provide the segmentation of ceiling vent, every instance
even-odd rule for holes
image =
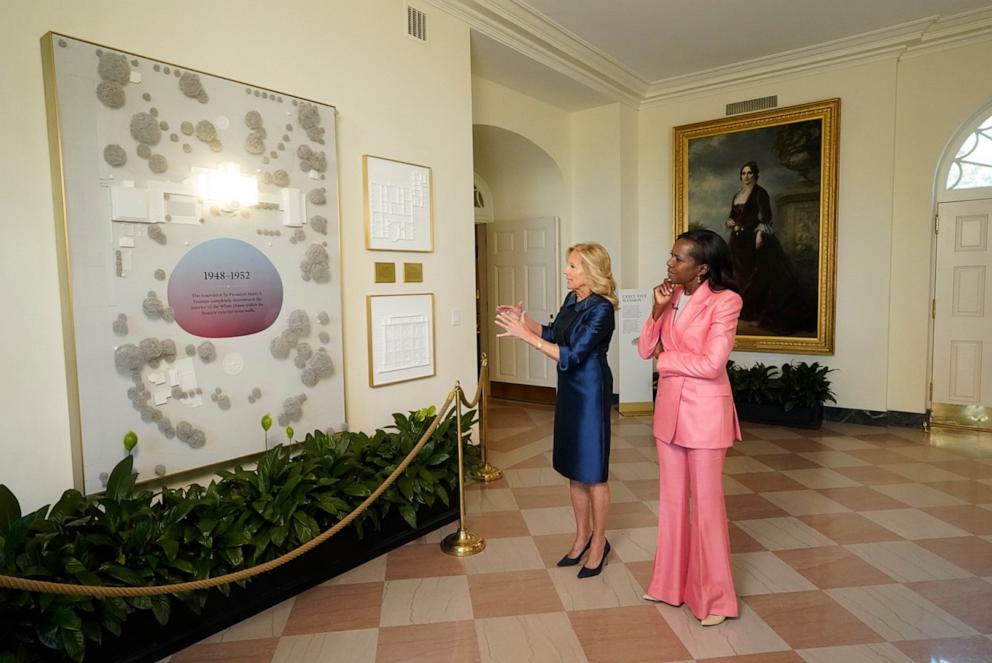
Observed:
[[[777,107],[778,104],[777,95],[731,103],[726,105],[726,114],[727,116],[758,111]]]
[[[411,37],[425,43],[427,42],[427,17],[426,13],[411,6],[407,6],[407,34]]]

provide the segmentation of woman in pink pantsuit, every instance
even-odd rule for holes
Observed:
[[[739,615],[729,556],[728,526],[721,480],[725,452],[741,435],[725,365],[733,346],[742,299],[734,290],[728,245],[719,235],[707,230],[693,230],[679,235],[670,255],[666,280],[654,289],[655,300],[651,316],[645,322],[638,341],[638,351],[644,359],[656,357],[659,380],[653,426],[660,466],[658,542],[653,574],[644,599],[678,605],[684,602],[704,626],[712,626]],[[694,513],[689,514],[690,493]]]

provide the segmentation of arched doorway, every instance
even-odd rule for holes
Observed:
[[[561,168],[542,148],[520,134],[492,125],[475,125],[473,129],[475,170],[478,190],[485,197],[480,181],[489,191],[487,204],[492,213],[490,220],[476,209],[476,232],[478,323],[480,351],[489,355],[493,396],[533,402],[553,402],[556,376],[553,364],[535,350],[510,339],[499,339],[494,322],[496,304],[522,302],[533,319],[547,323],[557,311],[560,302],[561,222],[568,204]]]
[[[930,422],[934,425],[992,431],[992,108],[991,104],[967,121],[949,143],[938,169],[935,190],[934,261],[931,340],[931,377],[929,399]]]

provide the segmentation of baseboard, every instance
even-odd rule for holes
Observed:
[[[891,426],[917,428],[922,428],[926,419],[926,415],[922,413],[916,413],[897,411],[876,411],[861,409],[834,407],[824,407],[824,421],[872,426]]]
[[[493,398],[530,403],[554,405],[556,401],[556,390],[552,388],[511,383],[498,382],[492,381],[490,385],[490,392]]]

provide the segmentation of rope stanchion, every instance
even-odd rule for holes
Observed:
[[[434,433],[455,400],[457,406],[458,420],[459,481],[461,496],[461,518],[464,523],[464,508],[462,436],[460,403],[461,389],[457,385],[448,395],[433,421],[417,443],[406,457],[377,489],[350,513],[329,529],[307,542],[277,558],[250,568],[212,578],[152,586],[126,586],[79,585],[36,580],[12,576],[0,575],[0,588],[62,595],[83,596],[96,598],[154,596],[207,589],[241,581],[275,569],[304,554],[329,539],[351,523],[385,492],[406,469]]]
[[[473,478],[486,484],[498,480],[503,477],[503,471],[488,462],[487,453],[488,446],[489,396],[489,379],[488,358],[486,353],[482,353],[480,375],[475,396],[471,402],[467,401],[462,394],[461,403],[467,407],[471,408],[479,405],[479,432],[480,464],[478,469],[471,474]]]
[[[478,534],[466,529],[465,483],[462,414],[462,405],[465,399],[459,382],[456,382],[455,390],[456,398],[455,408],[456,414],[457,443],[459,478],[459,504],[460,518],[458,531],[444,538],[440,545],[442,551],[447,554],[459,557],[471,556],[482,552],[486,546],[485,540]]]

